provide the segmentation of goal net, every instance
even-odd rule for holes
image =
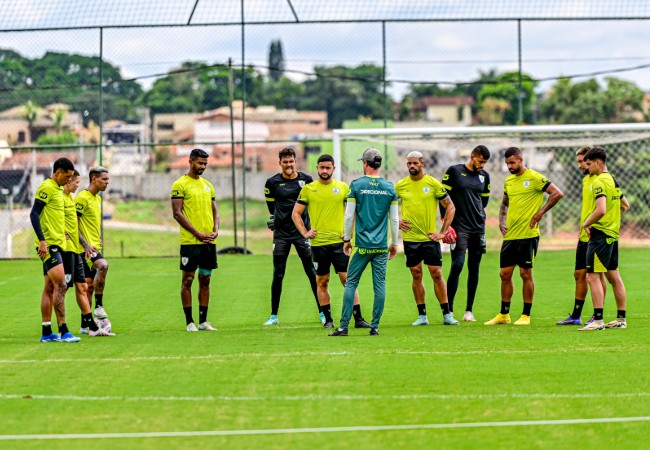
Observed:
[[[486,145],[492,154],[485,168],[491,175],[491,196],[488,208],[488,235],[498,235],[498,210],[503,194],[503,183],[509,173],[504,163],[504,151],[514,145],[522,150],[526,166],[544,174],[564,192],[565,196],[544,218],[541,224],[542,234],[553,238],[553,246],[566,247],[574,246],[578,235],[581,201],[581,181],[583,176],[576,166],[575,151],[584,146],[600,146],[606,149],[608,156],[608,169],[619,181],[633,209],[622,219],[621,245],[635,245],[650,246],[650,123],[627,124],[572,125],[429,128],[339,129],[333,131],[333,155],[337,164],[336,177],[348,182],[363,175],[361,162],[356,161],[367,147],[376,147],[383,155],[382,176],[394,183],[407,176],[406,155],[412,151],[419,151],[424,155],[427,173],[440,179],[450,165],[467,162],[472,149],[478,145]]]

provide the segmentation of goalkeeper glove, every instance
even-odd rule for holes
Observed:
[[[274,215],[272,215],[271,214],[270,219],[267,223],[267,227],[272,231],[274,231]]]
[[[447,231],[444,238],[443,239],[443,243],[450,244],[452,244],[456,242],[457,235],[454,229],[450,226]]]

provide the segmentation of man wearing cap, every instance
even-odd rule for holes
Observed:
[[[374,148],[369,148],[362,155],[364,176],[353,181],[350,185],[344,221],[344,251],[346,255],[351,255],[344,292],[342,313],[339,327],[329,336],[347,336],[349,322],[352,315],[354,298],[361,276],[367,265],[371,263],[374,293],[373,311],[370,335],[379,335],[378,329],[385,302],[385,282],[387,261],[395,257],[397,250],[397,239],[399,222],[396,192],[392,183],[380,177],[380,170],[382,159],[380,152]],[[388,245],[388,217],[390,217],[391,233],[390,245]],[[353,223],[354,225],[354,249],[351,244]]]

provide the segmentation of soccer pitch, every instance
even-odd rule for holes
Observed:
[[[628,291],[628,328],[589,332],[554,325],[573,307],[573,251],[544,251],[544,239],[534,270],[536,290],[531,327],[482,325],[499,311],[498,252],[489,252],[483,260],[479,290],[474,310],[478,322],[444,327],[430,279],[426,280],[429,327],[410,327],[417,314],[411,290],[410,274],[401,255],[389,263],[386,308],[377,338],[368,335],[368,330],[351,330],[348,338],[333,338],[320,326],[315,303],[297,257],[290,257],[277,327],[261,326],[270,313],[271,256],[221,256],[213,281],[209,319],[220,331],[187,333],[179,298],[180,276],[177,259],[111,259],[104,302],[117,338],[85,338],[78,344],[40,343],[41,266],[38,261],[0,261],[1,318],[0,329],[0,448],[180,448],[368,448],[564,448],[584,446],[646,448],[650,430],[650,295],[644,286],[650,254],[646,249],[621,249],[621,272]],[[360,293],[364,316],[370,320],[372,297],[370,272],[361,280]],[[71,292],[67,299],[68,325],[78,332],[79,312]],[[334,318],[339,319],[343,287],[332,279],[331,287]],[[522,309],[521,283],[517,275],[511,314],[517,319]],[[465,271],[454,308],[459,318],[465,306]],[[605,308],[605,320],[613,320],[616,308],[609,288]],[[589,298],[582,319],[592,312]],[[446,275],[450,261],[446,253],[443,270]]]

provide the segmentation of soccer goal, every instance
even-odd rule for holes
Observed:
[[[419,151],[424,155],[427,173],[439,179],[450,165],[466,162],[473,148],[478,145],[487,145],[492,155],[485,169],[491,174],[492,193],[488,213],[495,219],[502,197],[504,180],[509,174],[504,163],[504,151],[514,145],[522,150],[526,166],[544,174],[565,193],[565,198],[546,216],[542,224],[542,232],[568,244],[575,241],[579,224],[582,173],[576,168],[575,151],[584,146],[601,146],[607,150],[609,171],[618,179],[626,196],[632,205],[632,209],[624,218],[621,231],[623,239],[633,239],[636,244],[650,246],[650,123],[632,123],[628,124],[595,124],[522,126],[359,129],[337,129],[333,131],[333,155],[337,164],[336,178],[348,182],[362,175],[362,164],[357,160],[367,147],[378,148],[384,157],[382,168],[383,176],[394,183],[408,175],[406,168],[406,155],[412,151]]]

